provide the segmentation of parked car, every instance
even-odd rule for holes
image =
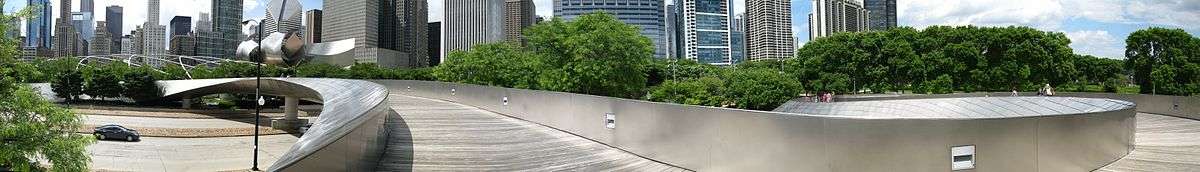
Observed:
[[[140,141],[140,134],[136,130],[127,128],[119,125],[110,124],[97,127],[94,131],[93,135],[99,140],[114,139],[129,141]]]

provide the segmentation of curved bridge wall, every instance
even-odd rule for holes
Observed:
[[[1099,93],[1071,92],[1060,92],[1055,96],[1094,98],[1104,98],[1128,101],[1137,104],[1136,111],[1140,112],[1166,115],[1192,119],[1200,120],[1200,97],[1157,95],[1133,94]],[[867,96],[839,96],[836,101],[865,101],[888,100],[915,99],[944,98],[977,97],[992,96],[992,97],[1011,96],[1011,93],[995,92],[993,93],[970,93],[948,94],[920,95],[889,95]],[[1020,93],[1021,96],[1033,96],[1035,93]]]
[[[951,171],[951,146],[975,145],[975,171],[1091,171],[1118,159],[1132,150],[1135,111],[1131,108],[1096,113],[991,119],[870,119],[818,116],[673,104],[568,93],[425,81],[380,80],[375,82],[386,86],[392,93],[439,99],[465,104],[545,125],[659,161],[697,171]],[[606,128],[606,113],[615,115],[615,128]]]
[[[261,92],[266,95],[293,96],[312,101],[323,102],[323,108],[319,119],[308,132],[303,136],[274,164],[270,165],[269,171],[373,171],[381,156],[387,139],[387,131],[384,127],[385,117],[393,111],[387,104],[388,90],[381,85],[361,80],[302,78],[263,78],[261,84]],[[164,81],[158,83],[164,92],[165,98],[193,98],[209,94],[226,93],[254,93],[256,83],[253,78],[232,78],[228,79],[211,79]]]

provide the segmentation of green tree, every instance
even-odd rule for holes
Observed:
[[[538,86],[543,89],[605,96],[632,98],[641,97],[645,92],[647,77],[645,73],[649,61],[653,56],[654,47],[650,39],[641,35],[637,27],[622,22],[607,12],[597,12],[580,16],[571,21],[565,21],[559,18],[537,24],[525,32],[530,45],[541,57],[541,65],[552,66],[538,74]]]
[[[82,118],[66,109],[58,107],[45,100],[22,82],[16,58],[19,53],[17,47],[18,42],[8,37],[0,36],[0,97],[4,97],[0,102],[0,167],[9,167],[16,171],[43,171],[40,166],[48,166],[50,171],[86,171],[90,160],[86,153],[85,147],[94,141],[89,137],[74,133],[82,124]],[[0,14],[0,23],[9,23],[33,13],[32,9],[36,8],[27,7],[14,15]],[[0,31],[8,31],[14,25],[0,25]],[[37,160],[46,160],[49,164],[39,164]],[[0,6],[5,6],[6,0],[0,0]]]
[[[296,76],[301,77],[328,78],[351,78],[352,76],[348,71],[344,69],[330,64],[320,63],[307,63],[302,65],[295,67]]]
[[[152,74],[156,72],[147,67],[138,67],[140,68],[135,68],[123,76],[124,81],[122,85],[123,91],[120,95],[134,100],[138,103],[144,104],[151,103],[150,101],[160,97],[162,91],[156,84],[157,78]]]
[[[1200,82],[1191,78],[1196,75],[1200,75],[1200,71],[1196,71],[1186,68],[1179,71],[1174,70],[1193,64],[1200,63],[1200,40],[1181,29],[1170,29],[1153,27],[1136,31],[1130,34],[1126,40],[1125,65],[1126,69],[1132,70],[1134,82],[1141,86],[1139,92],[1149,94],[1190,94],[1195,92],[1186,93],[1179,87]],[[1159,69],[1170,70],[1172,71],[1158,71]]]
[[[697,79],[667,80],[658,86],[652,87],[647,99],[651,101],[674,103],[694,105],[715,106],[723,106],[731,104],[725,97],[725,81],[715,77],[702,77]]]
[[[70,70],[59,74],[55,77],[51,84],[52,91],[54,91],[57,95],[57,96],[65,99],[69,101],[77,100],[79,95],[83,94],[83,86],[85,82],[83,76],[82,72],[74,70]]]
[[[522,50],[513,45],[505,43],[493,43],[474,46],[470,51],[454,51],[448,55],[444,63],[433,69],[432,75],[439,80],[444,81],[516,88],[538,88],[536,77],[538,73],[551,67],[540,66],[538,57],[534,53]]]
[[[86,83],[84,86],[84,93],[93,97],[98,97],[102,99],[119,97],[123,91],[121,83],[120,84],[128,69],[129,68],[122,63],[111,63],[93,71],[95,72],[88,78]]]
[[[733,107],[744,109],[763,110],[772,110],[782,104],[798,96],[802,93],[802,87],[800,83],[792,78],[786,76],[776,70],[760,69],[749,69],[745,70],[735,70],[727,73],[725,85],[726,97],[730,99],[734,103]]]

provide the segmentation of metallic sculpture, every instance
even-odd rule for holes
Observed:
[[[353,39],[342,40],[323,43],[307,44],[296,29],[287,29],[287,23],[296,22],[294,18],[301,15],[300,3],[295,0],[273,0],[268,5],[268,14],[278,14],[277,18],[268,18],[261,21],[250,20],[243,22],[243,35],[247,35],[239,45],[236,54],[238,58],[266,64],[281,65],[287,67],[298,65],[310,60],[313,56],[324,56],[341,54],[352,50]],[[349,44],[351,48],[343,48],[339,45]]]

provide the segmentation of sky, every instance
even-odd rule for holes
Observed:
[[[1041,30],[1065,33],[1072,41],[1071,46],[1077,53],[1119,59],[1123,58],[1124,40],[1133,31],[1149,27],[1181,28],[1196,36],[1200,36],[1200,2],[1196,0],[973,0],[969,1],[955,0],[897,0],[899,25],[922,29],[930,25],[1027,26]],[[124,24],[122,33],[128,34],[135,26],[143,24],[146,17],[146,0],[95,0],[95,21],[105,21],[104,8],[111,5],[124,6]],[[166,25],[173,16],[196,16],[201,12],[210,12],[211,0],[162,0],[160,25]],[[811,0],[791,0],[793,31],[797,38],[798,46],[808,42],[807,15],[811,10]],[[267,0],[243,0],[245,18],[262,18]],[[441,21],[442,0],[429,0],[429,22]],[[538,16],[552,17],[552,0],[534,0]],[[26,5],[25,0],[9,0],[4,8],[7,13]],[[321,0],[300,0],[305,10],[322,8]],[[734,11],[741,14],[745,11],[745,0],[735,0]],[[54,16],[58,17],[58,0],[51,0],[54,6]],[[78,10],[79,0],[74,0],[72,9]]]

